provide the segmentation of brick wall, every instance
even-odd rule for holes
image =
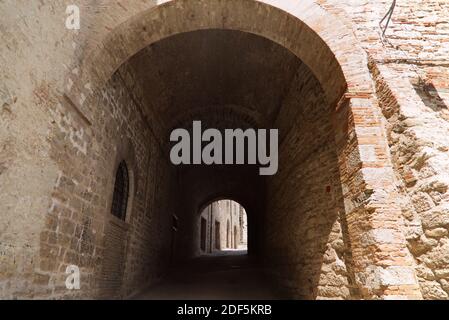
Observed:
[[[163,26],[178,25],[177,21],[186,17],[169,16],[166,21],[155,20],[158,32],[136,31],[122,41],[106,41],[114,29],[139,13],[156,5],[154,1],[125,3],[104,1],[100,7],[81,0],[84,27],[78,33],[65,29],[63,19],[67,1],[45,3],[1,1],[0,10],[3,14],[0,31],[3,44],[0,48],[0,297],[90,297],[106,294],[100,290],[106,268],[102,262],[123,259],[111,277],[114,284],[106,295],[126,296],[161,277],[172,253],[171,215],[180,208],[170,200],[175,193],[174,175],[160,147],[160,129],[152,116],[152,126],[147,127],[148,115],[143,112],[142,88],[134,77],[122,69],[110,79],[109,76],[117,70],[109,70],[141,41],[171,33]],[[342,65],[351,90],[369,88],[373,79],[379,111],[391,152],[354,145],[346,156],[350,165],[357,162],[361,152],[364,159],[379,156],[388,163],[391,156],[395,186],[387,185],[394,195],[397,186],[401,196],[386,201],[400,207],[402,221],[391,222],[406,237],[409,252],[395,251],[397,247],[384,246],[385,234],[375,234],[379,242],[373,245],[364,233],[354,238],[357,250],[349,250],[348,226],[365,225],[342,204],[336,151],[318,84],[307,75],[306,92],[290,93],[297,102],[285,102],[285,113],[280,115],[279,122],[289,134],[283,137],[281,174],[268,182],[270,192],[265,225],[279,226],[270,231],[262,226],[267,254],[273,256],[279,248],[286,248],[283,255],[276,257],[273,271],[285,291],[296,297],[353,298],[359,294],[352,289],[351,252],[365,258],[353,265],[360,269],[373,262],[368,254],[371,247],[391,252],[402,258],[411,254],[424,298],[448,299],[448,1],[399,1],[387,37],[381,42],[378,24],[391,2],[387,1],[318,0],[321,9],[302,1],[301,4],[314,11],[312,17],[303,18],[314,27],[335,52],[302,34],[314,50],[302,52],[289,36],[299,27],[276,11],[269,11],[264,7],[256,13],[269,13],[274,22],[268,27],[255,13],[250,19],[241,16],[247,7],[229,2],[235,14],[216,18],[229,27],[242,26],[241,19],[257,32],[269,32],[269,36],[308,59],[318,79],[323,80],[324,92],[336,95],[342,90],[341,73],[334,67],[333,53]],[[108,222],[115,167],[120,158],[126,158],[131,165],[133,188],[128,217],[122,229]],[[65,266],[78,263],[82,272],[82,290],[77,292],[65,291]],[[371,79],[360,70],[360,63],[368,59],[351,50],[359,45],[370,59]],[[298,115],[298,124],[285,120],[296,114],[288,103],[317,107]],[[176,241],[186,240],[196,230],[187,218]],[[79,82],[70,98],[63,93],[72,89],[73,79],[100,79],[104,76],[105,83]],[[253,212],[257,201],[247,190],[235,195],[245,201]],[[263,185],[252,179],[250,183],[239,177],[221,191],[239,183],[247,189]],[[194,199],[185,207],[194,213],[204,199]],[[350,102],[354,108],[365,109],[366,96]],[[199,14],[183,27],[195,27],[203,23]],[[290,27],[291,33],[276,34],[273,30]],[[120,247],[107,239],[125,239]],[[201,6],[181,8],[201,13]],[[382,188],[376,187],[375,197],[382,198]],[[381,218],[389,215],[378,215],[374,223],[382,224]],[[108,53],[102,49],[110,45],[115,48]],[[350,220],[347,224],[342,213],[345,210]],[[330,65],[313,58],[329,59]],[[344,24],[353,34],[341,31]],[[213,196],[202,189],[197,194]],[[227,175],[216,174],[217,182]],[[378,172],[390,174],[389,167]],[[394,285],[388,293],[394,296]],[[332,13],[334,20],[323,14]],[[275,212],[280,220],[267,212]],[[257,233],[251,239],[261,239]]]
[[[370,57],[370,66],[377,89],[377,95],[383,115],[397,178],[403,199],[398,201],[401,205],[406,228],[405,233],[408,242],[408,246],[417,266],[417,273],[424,299],[448,299],[447,249],[448,239],[448,180],[447,175],[448,151],[447,147],[449,142],[446,137],[449,130],[448,120],[448,94],[447,96],[449,69],[447,63],[449,56],[449,1],[398,1],[386,36],[382,41],[378,24],[388,9],[392,1],[376,1],[362,2],[325,0],[320,2],[324,7],[346,21]]]
[[[268,270],[273,273],[284,294],[304,299],[327,298],[347,299],[356,297],[356,293],[352,292],[350,272],[351,262],[348,255],[350,249],[347,238],[343,237],[345,227],[343,197],[341,191],[338,162],[329,106],[323,99],[320,86],[307,67],[302,65],[298,70],[289,92],[284,101],[277,123],[281,133],[280,160],[280,172],[267,182],[268,192],[264,239],[266,246],[264,250]]]

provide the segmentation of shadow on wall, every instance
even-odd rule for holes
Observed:
[[[352,221],[346,215],[341,184],[340,167],[338,156],[338,149],[331,123],[331,114],[320,94],[319,84],[312,77],[297,92],[293,92],[292,98],[286,97],[284,108],[296,110],[295,122],[283,140],[280,150],[279,173],[267,180],[267,202],[263,229],[264,257],[265,267],[279,290],[279,295],[287,298],[308,299],[352,299],[359,296],[354,277],[348,226]],[[299,96],[303,97],[300,107],[294,98]]]
[[[302,165],[292,169],[289,175],[296,178],[291,178],[288,188],[296,190],[297,198],[285,196],[289,191],[280,191],[270,200],[266,215],[271,215],[277,219],[268,217],[269,230],[281,230],[275,232],[267,230],[267,245],[263,251],[265,253],[264,266],[271,278],[279,296],[287,298],[306,299],[353,299],[359,295],[354,276],[350,242],[341,189],[338,185],[327,186],[323,183],[311,183],[320,176],[326,179],[325,171],[332,172],[333,167],[337,168],[335,156],[334,163],[330,162],[321,169],[311,169],[312,162],[304,161]],[[308,166],[306,175],[299,174],[298,170],[303,170]],[[327,152],[325,146],[320,152]]]
[[[441,97],[439,93],[437,88],[435,87],[433,83],[420,80],[416,83],[413,84],[413,87],[425,105],[429,108],[436,112],[440,112],[443,110],[447,110],[448,108],[445,102]]]

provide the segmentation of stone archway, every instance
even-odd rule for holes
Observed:
[[[89,122],[95,123],[96,111],[91,104],[92,98],[121,65],[141,50],[151,44],[175,34],[208,29],[224,29],[244,31],[261,36],[279,44],[293,53],[307,65],[321,84],[328,103],[334,108],[333,121],[339,164],[339,169],[349,237],[357,285],[365,298],[385,298],[389,296],[420,297],[412,260],[408,255],[401,229],[400,209],[395,203],[396,191],[388,147],[380,122],[365,55],[348,29],[341,23],[312,1],[302,1],[298,3],[287,3],[283,1],[211,1],[174,0],[161,3],[134,16],[123,23],[114,27],[104,40],[100,49],[94,50],[83,62],[79,78],[71,79],[67,95]]]

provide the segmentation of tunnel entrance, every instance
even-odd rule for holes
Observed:
[[[87,88],[92,91],[84,96],[79,109],[101,126],[97,137],[109,137],[96,143],[94,151],[101,154],[92,161],[100,173],[115,175],[116,165],[125,159],[133,178],[126,221],[119,221],[110,215],[110,202],[106,195],[112,192],[109,178],[98,179],[104,189],[96,203],[106,204],[96,222],[104,232],[95,241],[102,260],[120,268],[114,275],[114,289],[110,290],[107,265],[99,263],[94,273],[109,296],[127,296],[141,288],[143,282],[155,283],[166,276],[168,269],[194,265],[199,252],[212,248],[233,247],[238,241],[235,230],[229,222],[209,223],[198,216],[204,205],[224,197],[238,202],[246,209],[248,224],[248,257],[284,297],[306,299],[342,299],[383,297],[389,295],[413,295],[416,291],[412,266],[400,231],[401,209],[395,205],[396,189],[385,137],[380,124],[365,54],[355,44],[352,33],[311,1],[305,0],[293,6],[283,1],[255,1],[183,0],[168,1],[133,17],[116,27],[98,50],[89,59],[74,88]],[[279,133],[279,169],[274,176],[260,176],[257,167],[249,165],[173,165],[169,160],[169,133],[178,128],[188,129],[194,121],[200,121],[204,129],[277,129]],[[215,234],[215,239],[224,237],[224,242],[210,241],[205,233],[211,225],[225,234]],[[403,259],[397,259],[391,252],[400,252]],[[114,245],[113,237],[120,242],[121,246]],[[120,238],[113,230],[120,228]],[[176,215],[176,227],[171,220]]]
[[[169,159],[170,131],[181,128],[191,131],[193,121],[201,121],[203,130],[213,128],[218,130],[258,128],[277,129],[279,133],[278,172],[272,176],[260,176],[258,166],[246,164],[236,165],[204,165],[169,164],[168,170],[176,177],[176,181],[166,196],[174,205],[173,210],[178,220],[175,232],[171,232],[171,268],[202,262],[215,264],[214,260],[194,259],[199,256],[241,253],[244,245],[250,257],[252,266],[276,284],[280,293],[285,297],[314,298],[319,296],[349,298],[354,292],[349,243],[343,214],[344,208],[335,131],[332,122],[333,112],[320,83],[309,67],[290,51],[268,39],[242,31],[211,29],[183,33],[166,38],[151,45],[135,55],[118,70],[115,78],[121,82],[128,78],[133,79],[135,93],[143,103],[150,125],[157,125],[163,157]],[[247,248],[240,240],[240,217],[237,213],[243,206],[247,215]]]
[[[232,200],[219,200],[211,203],[202,210],[199,218],[200,222],[200,255],[214,255],[238,253],[246,253],[247,249],[247,218],[245,209],[238,203]]]

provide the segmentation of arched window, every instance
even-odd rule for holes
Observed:
[[[111,212],[113,215],[122,220],[125,220],[128,200],[129,186],[129,181],[128,170],[125,162],[123,160],[119,166],[117,170],[116,175]]]

